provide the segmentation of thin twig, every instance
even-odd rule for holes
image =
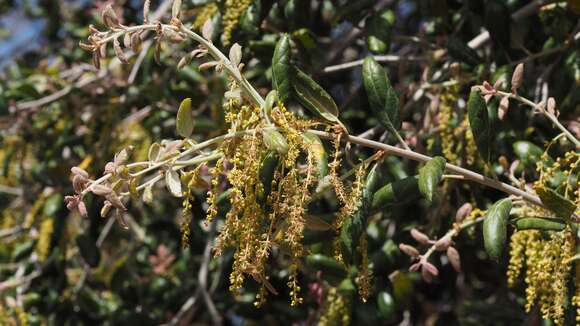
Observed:
[[[392,55],[377,55],[373,56],[377,62],[385,62],[389,63],[398,62],[416,62],[425,61],[428,59],[421,57],[406,56]],[[325,67],[323,70],[323,73],[330,73],[352,68],[362,65],[365,59],[363,59],[353,61],[339,64]]]
[[[534,102],[517,94],[500,91],[495,91],[496,95],[506,96],[514,99],[535,109],[542,113],[545,116],[561,130],[566,136],[570,141],[574,143],[576,147],[580,147],[580,141],[569,131],[561,124],[556,116],[552,113],[545,109],[546,108],[542,105]]]
[[[480,174],[464,168],[448,163],[446,165],[446,169],[455,174],[462,175],[467,179],[501,191],[511,195],[519,196],[531,203],[543,207],[541,200],[536,196],[507,184],[484,176]],[[432,157],[409,150],[402,149],[397,147],[355,136],[349,135],[346,140],[352,143],[384,151],[385,153],[399,156],[420,162],[426,162],[433,158]],[[326,139],[334,139],[335,135],[331,133],[317,130],[307,130],[310,132]]]

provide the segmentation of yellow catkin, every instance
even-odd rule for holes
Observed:
[[[530,230],[520,231],[512,236],[512,246],[510,264],[508,268],[508,281],[513,286],[525,259],[526,271],[525,275],[526,291],[526,311],[530,311],[538,303],[543,318],[551,320],[557,325],[564,325],[565,317],[564,308],[568,299],[568,293],[566,284],[570,276],[571,264],[569,260],[575,249],[575,241],[572,232],[568,228],[560,232],[550,232],[550,239],[543,238],[541,232],[536,230]]]
[[[34,223],[39,211],[41,210],[45,202],[46,196],[42,192],[27,213],[24,219],[24,227],[26,228],[30,228]]]
[[[350,324],[351,304],[349,299],[343,295],[341,295],[337,288],[330,288],[325,298],[326,299],[323,307],[322,312],[318,325],[323,326],[335,326],[341,325],[345,326]]]
[[[359,295],[362,301],[366,302],[371,295],[372,289],[372,285],[373,275],[368,254],[368,243],[366,231],[362,233],[359,243],[358,250],[361,256],[361,262],[359,275],[356,280]]]
[[[469,124],[467,114],[459,110],[457,104],[457,88],[450,88],[440,96],[439,109],[437,117],[438,123],[438,131],[441,142],[441,151],[448,162],[460,165],[474,166],[482,161],[478,161],[477,148]],[[434,142],[431,140],[428,145],[433,146]]]
[[[225,5],[225,11],[223,15],[222,22],[223,27],[222,38],[222,42],[224,46],[229,45],[231,40],[232,35],[239,21],[239,19],[244,12],[251,4],[251,0],[226,0]]]
[[[218,11],[218,7],[217,4],[212,2],[213,3],[209,3],[202,6],[196,10],[196,16],[194,21],[192,25],[194,29],[200,29],[209,18],[210,20],[217,11]]]
[[[513,287],[517,282],[525,261],[525,250],[528,237],[529,231],[524,230],[524,231],[515,232],[512,236],[510,240],[510,259],[507,272],[508,282],[508,286]]]
[[[54,228],[54,222],[53,218],[45,217],[41,223],[39,232],[38,241],[35,248],[35,251],[38,256],[40,262],[46,260],[50,251],[50,246],[53,232]]]

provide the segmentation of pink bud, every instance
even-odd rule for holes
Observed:
[[[516,93],[517,89],[519,88],[521,84],[523,79],[524,69],[524,63],[519,63],[514,70],[512,77],[511,84],[511,88],[513,93]]]
[[[452,246],[449,246],[447,250],[447,255],[449,259],[449,260],[453,267],[457,272],[461,272],[461,268],[460,255],[458,251]]]
[[[458,223],[459,223],[465,219],[465,218],[471,214],[473,208],[471,204],[469,203],[465,203],[460,207],[456,213],[455,221]]]
[[[411,257],[414,258],[418,257],[420,254],[418,250],[414,247],[406,244],[401,243],[400,245],[399,243],[399,248],[402,252]]]
[[[79,175],[85,178],[85,179],[89,177],[89,174],[83,169],[75,166],[71,168],[71,172],[75,175]]]
[[[509,105],[509,98],[508,96],[504,96],[501,100],[499,105],[498,114],[498,118],[501,120],[503,120],[508,111]]]
[[[438,270],[434,265],[426,261],[425,261],[421,264],[423,265],[423,269],[428,271],[428,272],[434,276],[438,276],[439,271]]]
[[[489,82],[485,81],[484,80],[483,85],[484,89],[490,92],[494,92],[495,90],[491,84]]]
[[[430,240],[428,236],[415,228],[413,228],[410,232],[412,237],[418,242],[421,244],[428,244]]]
[[[80,200],[77,207],[79,212],[81,216],[86,217],[88,216],[88,214],[86,206],[84,202]]]
[[[416,264],[412,264],[409,268],[409,271],[412,272],[417,272],[421,267],[422,266],[421,263],[414,263]]]

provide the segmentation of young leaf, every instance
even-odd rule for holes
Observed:
[[[159,143],[155,142],[154,144],[153,142],[149,148],[148,155],[148,160],[152,162],[156,162],[159,156],[161,149],[161,145],[160,147]]]
[[[431,202],[433,197],[433,193],[435,193],[438,184],[441,180],[445,169],[446,159],[440,156],[436,156],[425,164],[419,171],[419,190],[428,201]]]
[[[398,98],[390,82],[384,69],[374,58],[369,56],[364,60],[362,69],[363,73],[363,83],[372,109],[383,126],[393,133],[400,129],[401,123],[398,106]]]
[[[151,205],[153,202],[153,194],[152,190],[153,184],[151,184],[144,188],[142,196],[142,199],[146,204]]]
[[[193,129],[193,117],[191,105],[191,99],[186,97],[181,103],[177,115],[176,123],[177,131],[179,135],[186,138],[192,135]]]
[[[532,229],[548,231],[561,231],[565,228],[566,224],[564,220],[556,218],[538,217],[524,217],[516,219],[514,222],[515,227],[519,230],[525,230]]]
[[[270,116],[272,108],[274,107],[278,99],[278,94],[276,90],[271,90],[267,95],[265,99],[264,108],[263,106],[264,113],[268,116]]]
[[[492,259],[498,261],[502,254],[505,246],[507,234],[507,225],[512,203],[511,199],[506,198],[496,202],[488,211],[483,224],[483,234],[485,250]]]
[[[296,67],[292,67],[292,84],[296,97],[301,104],[315,115],[328,122],[336,124],[341,122],[337,119],[338,114],[338,107],[330,95],[319,85],[306,74]]]
[[[165,177],[166,185],[171,194],[176,197],[181,197],[182,195],[182,188],[180,178],[178,173],[171,168],[170,168],[165,172]]]
[[[478,150],[483,159],[487,162],[490,162],[491,156],[491,140],[492,136],[491,125],[485,101],[481,95],[479,89],[473,88],[470,93],[467,106],[468,110],[468,116],[469,122],[476,144]]]
[[[229,58],[232,64],[233,65],[237,67],[241,62],[242,56],[242,50],[241,46],[237,43],[236,43],[230,48],[229,57]]]
[[[542,187],[534,187],[534,189],[540,198],[542,202],[546,207],[552,211],[558,216],[567,220],[569,219],[576,209],[576,205],[571,201],[550,188]]]
[[[275,48],[272,60],[272,88],[278,92],[278,97],[280,101],[284,102],[288,99],[291,90],[290,81],[290,60],[291,52],[289,36],[287,34],[283,34],[278,41]]]

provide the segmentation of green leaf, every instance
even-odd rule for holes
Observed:
[[[418,183],[418,176],[411,176],[406,178],[387,184],[375,192],[373,196],[371,207],[371,210],[380,209],[388,205],[404,204],[416,198],[420,193]]]
[[[363,82],[369,101],[371,108],[376,115],[380,123],[390,131],[394,133],[398,131],[401,127],[401,121],[398,106],[399,103],[398,98],[391,84],[383,67],[372,57],[367,57],[363,63]]]
[[[267,95],[265,99],[263,110],[266,115],[269,116],[271,115],[271,111],[274,106],[275,106],[278,99],[278,94],[276,90],[271,90]]]
[[[492,125],[489,117],[485,101],[481,95],[479,89],[472,89],[469,97],[467,106],[469,123],[479,152],[482,157],[486,162],[490,162],[491,156],[492,131],[491,129]]]
[[[325,90],[306,74],[296,67],[292,67],[292,85],[297,99],[305,108],[325,121],[336,124],[341,122],[337,119],[338,114],[338,107],[332,98]]]
[[[99,249],[96,245],[96,242],[88,236],[84,234],[80,234],[82,235],[77,236],[75,240],[79,249],[79,251],[83,259],[89,266],[94,268],[98,266],[100,261],[100,253]]]
[[[501,257],[505,246],[507,235],[507,225],[509,216],[512,206],[512,201],[508,197],[497,202],[488,209],[483,225],[483,234],[485,249],[491,259],[498,261]]]
[[[278,41],[276,45],[272,59],[272,86],[278,93],[278,97],[280,101],[285,102],[290,95],[291,87],[290,72],[291,68],[290,61],[291,52],[289,35],[283,34]]]
[[[437,156],[427,162],[419,171],[419,190],[428,201],[432,203],[433,193],[436,193],[438,183],[441,181],[445,168],[446,162],[445,157]]]
[[[389,292],[383,291],[377,295],[377,304],[379,315],[382,320],[389,320],[395,316],[396,312],[396,307],[394,299]]]
[[[566,198],[561,195],[552,189],[544,187],[534,187],[534,189],[540,198],[542,202],[548,209],[552,211],[558,216],[568,220],[575,211],[576,210],[576,206],[573,202]]]
[[[193,131],[193,116],[191,104],[191,98],[185,98],[181,103],[177,114],[176,123],[177,133],[181,136],[185,138],[190,137]]]
[[[556,218],[540,217],[522,217],[524,218],[519,218],[514,221],[515,227],[519,230],[524,230],[533,229],[547,231],[562,231],[566,227],[566,223],[564,220]]]

